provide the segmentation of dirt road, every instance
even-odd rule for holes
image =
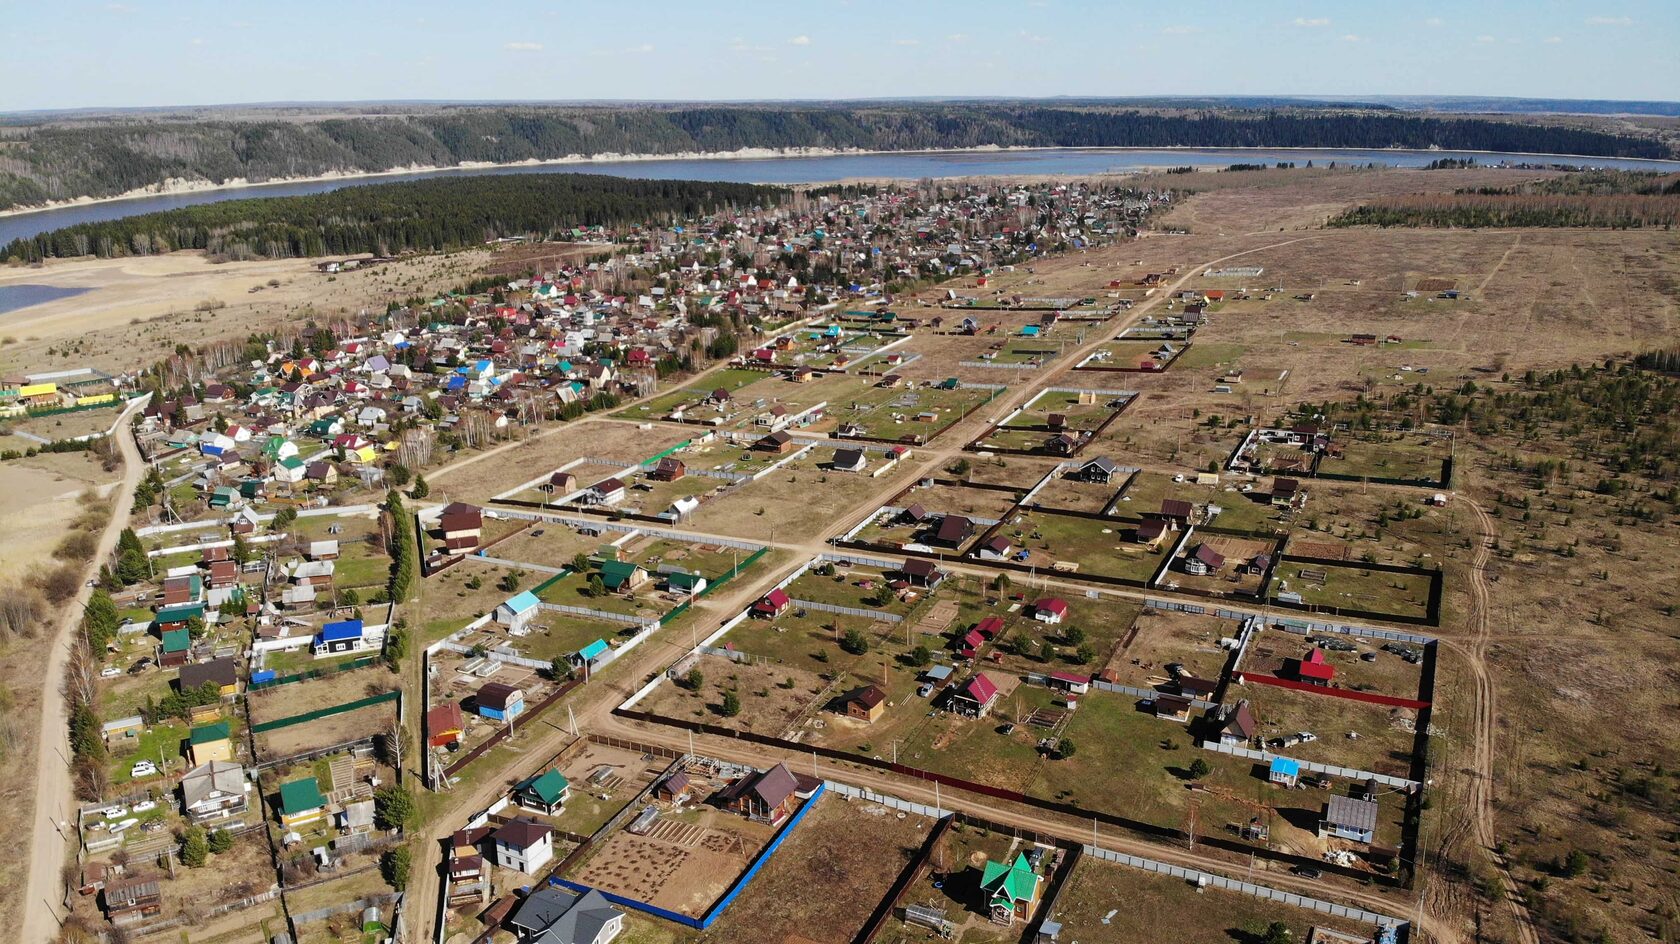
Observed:
[[[126,421],[145,404],[145,399],[138,399],[125,408],[115,434],[124,463],[123,479],[114,486],[113,512],[83,576],[83,585],[72,603],[66,605],[51,640],[47,667],[42,679],[40,724],[35,778],[36,788],[27,856],[31,864],[18,939],[28,944],[50,941],[57,935],[64,894],[59,867],[69,850],[74,828],[63,828],[74,821],[68,739],[68,720],[61,692],[72,644],[91,590],[85,583],[97,575],[99,564],[109,558],[130,518],[131,497],[145,468]]]
[[[415,904],[408,914],[411,941],[433,941],[440,915],[439,901],[442,843],[465,815],[485,807],[506,789],[505,778],[489,778],[474,790],[450,797],[423,838],[408,895]],[[571,706],[580,730],[610,733],[687,749],[686,735],[631,726],[610,712],[650,672],[658,671],[672,655],[668,646],[650,645],[631,655],[610,676],[573,697]],[[1322,237],[1304,236],[1239,251],[1192,266],[1170,286],[1131,310],[1125,319],[1062,359],[1060,365],[1036,372],[1030,383],[1017,385],[985,411],[989,417],[1005,416],[1066,374],[1087,355],[1167,299],[1206,268],[1258,252]],[[895,476],[883,482],[881,488],[849,509],[836,509],[830,527],[801,541],[772,544],[808,557],[832,548],[827,541],[896,491],[908,476]],[[1327,889],[1283,873],[1267,873],[1266,881],[1307,893],[1329,894],[1389,914],[1401,913],[1408,903],[1402,899],[1338,886]],[[947,446],[916,452],[916,476],[932,475],[961,454],[972,433],[989,421],[977,413],[945,433]],[[831,764],[828,773],[841,776],[848,782],[908,798],[932,800],[932,792],[916,781]],[[1191,853],[1108,833],[1097,836],[1108,847],[1201,867],[1229,869],[1229,864]],[[783,568],[706,602],[703,610],[720,620],[740,610],[787,571]],[[962,799],[962,805],[948,804],[998,821],[1047,830],[1041,815],[986,800]],[[545,733],[522,745],[522,755],[531,759],[551,756],[571,738],[552,719],[539,723]],[[772,763],[783,758],[772,749],[744,748],[736,742],[707,738],[707,752],[738,759]],[[499,448],[436,471],[431,479],[501,452]],[[603,417],[555,427],[579,436],[590,422],[621,422]],[[1088,840],[1092,834],[1082,831],[1071,839]]]

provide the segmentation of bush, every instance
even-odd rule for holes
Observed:
[[[225,829],[217,829],[208,834],[208,848],[211,853],[218,854],[225,853],[233,847],[235,840],[233,834]]]
[[[691,691],[699,691],[704,683],[704,676],[701,670],[697,667],[691,669],[687,674],[683,684]]]
[[[860,630],[854,628],[846,631],[840,642],[840,648],[847,653],[854,655],[861,655],[869,652],[869,641],[866,635]]]
[[[738,696],[732,691],[726,691],[722,697],[722,701],[720,706],[721,712],[724,717],[734,717],[738,715],[741,709],[741,704]]]
[[[412,863],[412,854],[405,845],[386,851],[380,858],[380,869],[382,877],[394,889],[400,891],[406,888],[410,878]]]
[[[382,829],[407,829],[412,825],[418,812],[417,805],[414,797],[408,790],[397,784],[389,784],[375,790],[375,824]]]
[[[1070,738],[1064,737],[1058,742],[1055,752],[1056,758],[1064,760],[1073,757],[1077,748],[1075,742]]]
[[[182,835],[179,857],[182,864],[194,868],[201,867],[207,863],[211,849],[204,828],[197,826],[189,826]]]
[[[1197,757],[1189,766],[1188,771],[1191,779],[1200,779],[1207,776],[1211,772],[1211,768],[1207,761],[1203,758]]]

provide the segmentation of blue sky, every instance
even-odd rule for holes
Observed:
[[[0,0],[0,110],[275,101],[656,99],[663,100],[985,96],[1229,94],[1453,94],[1575,98],[1670,99],[1680,97],[1680,19],[1673,0],[1625,0],[1444,3],[1300,2],[1079,2],[1075,0],[794,0],[712,3],[659,0],[483,0],[200,2],[196,0]]]

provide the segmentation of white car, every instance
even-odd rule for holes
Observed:
[[[1297,738],[1304,743],[1314,742],[1318,739],[1317,735],[1307,731],[1297,732]]]
[[[122,669],[113,666],[109,666],[101,670],[100,675],[103,678],[109,678],[118,676],[122,674]]]
[[[136,779],[157,774],[159,771],[156,765],[149,761],[142,761],[135,764],[131,769],[130,775],[131,779]]]
[[[134,804],[131,809],[132,812],[137,813],[145,812],[156,808],[156,803],[151,800],[144,800]]]

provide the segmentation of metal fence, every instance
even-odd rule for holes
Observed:
[[[1363,770],[1301,760],[1297,760],[1301,770],[1360,781],[1373,780],[1383,785],[1403,789],[1415,789],[1421,786],[1417,781]],[[1265,751],[1210,741],[1202,741],[1197,744],[1205,750],[1268,764],[1275,758],[1284,756]]]
[[[1098,679],[1093,679],[1091,683],[1092,688],[1102,691],[1152,700],[1162,694],[1157,691],[1108,682]],[[1213,707],[1213,703],[1201,699],[1191,698],[1191,704],[1198,709],[1205,709]]]
[[[660,621],[659,617],[645,617],[616,613],[569,605],[539,602],[538,606],[542,609],[611,623],[636,626],[645,628],[658,626]]]
[[[904,617],[878,610],[843,606],[794,598],[790,601],[794,606],[817,611],[853,616],[886,622],[895,623],[901,622]]]
[[[891,809],[937,819],[942,818],[946,812],[934,807],[883,794],[831,780],[825,780],[826,788],[839,796],[873,802]]]
[[[1407,925],[1406,920],[1361,909],[1312,898],[1214,874],[1130,855],[1087,844],[1082,847],[1084,854],[1098,859],[1180,879],[1200,886],[1217,888],[1275,901],[1355,921],[1379,926],[1398,927]]]

